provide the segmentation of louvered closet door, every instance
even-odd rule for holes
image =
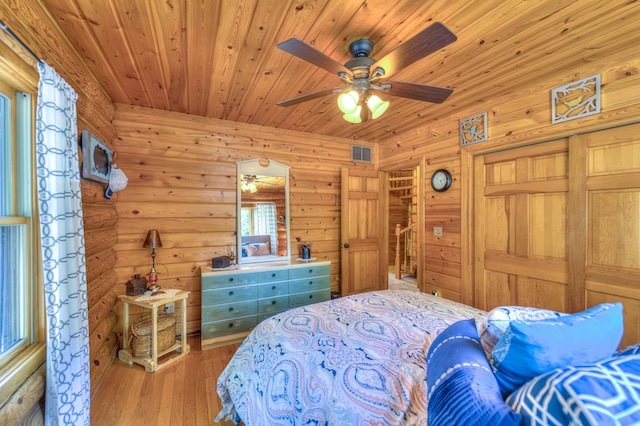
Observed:
[[[568,177],[568,139],[559,140],[475,157],[474,162],[475,299],[477,307],[489,310],[496,306],[512,304],[534,306],[561,311],[567,311],[568,264],[567,259],[567,203],[569,182]]]

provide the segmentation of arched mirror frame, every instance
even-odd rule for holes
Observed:
[[[273,160],[265,159],[255,159],[236,162],[236,174],[237,190],[236,188],[237,220],[236,230],[237,238],[237,264],[249,264],[288,261],[291,259],[290,225],[289,220],[290,215],[289,188],[289,172],[290,166],[285,165]],[[285,207],[284,222],[286,230],[286,256],[261,256],[250,258],[243,258],[242,253],[241,219],[242,201],[242,190],[241,188],[243,175],[256,175],[265,176],[284,177],[285,185]]]

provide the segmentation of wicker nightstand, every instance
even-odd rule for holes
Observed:
[[[120,295],[119,297],[123,304],[123,349],[119,351],[119,359],[130,364],[135,363],[144,366],[146,371],[151,372],[155,371],[169,364],[182,358],[188,354],[190,350],[190,346],[186,343],[186,319],[187,297],[190,292],[184,291],[179,291],[173,295],[165,297],[155,297],[148,299],[141,296],[132,296]],[[131,352],[129,345],[129,304],[135,305],[151,310],[151,353],[150,357],[134,357]],[[157,330],[158,308],[166,304],[181,301],[180,315],[181,313],[181,338],[176,340],[175,344],[158,353],[157,342]],[[180,354],[172,357],[161,363],[158,362],[158,358],[177,350]]]

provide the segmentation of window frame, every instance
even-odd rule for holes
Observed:
[[[8,45],[4,39],[0,44],[0,90],[6,95],[10,90],[14,103],[11,109],[12,119],[11,139],[13,147],[11,160],[14,166],[11,176],[16,178],[12,191],[14,195],[12,199],[14,208],[11,216],[3,217],[2,223],[20,223],[26,226],[25,280],[28,284],[25,296],[28,301],[26,309],[26,322],[27,335],[24,344],[16,350],[9,353],[8,357],[0,365],[0,406],[2,406],[21,385],[32,374],[46,361],[46,320],[45,315],[43,273],[41,263],[37,192],[36,191],[35,126],[38,80],[37,63],[14,46]],[[23,184],[29,188],[30,198],[26,203],[29,211],[25,211],[18,201],[19,181],[24,182],[25,178],[28,182]],[[21,124],[28,127],[29,134],[25,135],[18,125],[16,111],[20,108],[24,108],[23,112],[30,113],[29,122]],[[30,168],[27,173],[21,165],[17,150],[23,150],[20,156],[27,155]],[[18,100],[18,96],[22,93],[30,95],[28,105]],[[19,143],[25,141],[29,143]]]

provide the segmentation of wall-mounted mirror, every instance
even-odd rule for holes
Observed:
[[[236,255],[238,264],[249,263],[282,261],[290,259],[289,200],[289,166],[265,159],[237,162],[237,246]]]

